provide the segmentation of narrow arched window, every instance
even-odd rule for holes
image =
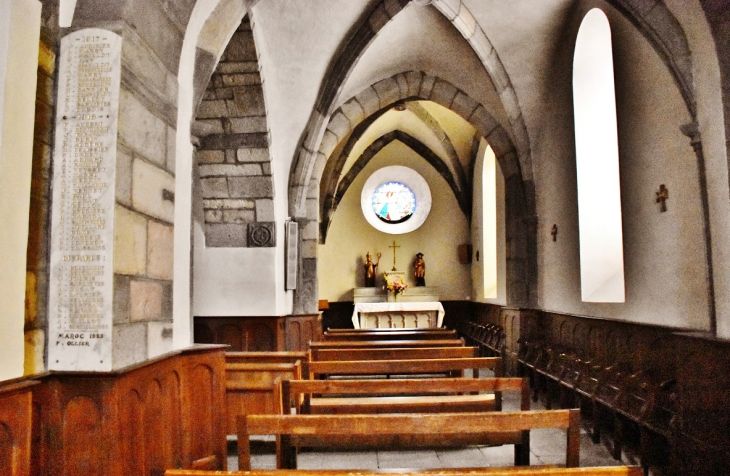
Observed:
[[[483,161],[482,182],[483,232],[482,255],[484,298],[493,299],[498,298],[498,266],[497,243],[498,233],[497,210],[497,163],[495,154],[491,147],[487,146]]]
[[[618,144],[612,49],[610,25],[606,16],[600,9],[592,9],[584,17],[577,36],[573,66],[573,85],[580,247],[581,289],[582,300],[586,302],[624,302],[625,297]]]

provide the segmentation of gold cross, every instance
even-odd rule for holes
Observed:
[[[393,266],[392,271],[397,271],[396,266],[396,248],[402,247],[400,245],[396,245],[396,243],[394,240],[393,245],[389,246],[389,248],[393,248],[394,258],[394,262]]]

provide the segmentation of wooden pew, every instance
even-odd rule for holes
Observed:
[[[239,415],[259,413],[278,413],[279,407],[276,392],[276,380],[281,378],[302,379],[302,362],[298,360],[294,363],[229,363],[225,364],[226,386],[226,404],[228,416],[228,434],[236,434],[236,417]]]
[[[225,475],[234,476],[383,476],[384,472],[406,476],[546,476],[644,476],[642,468],[635,466],[591,467],[565,468],[537,466],[539,467],[497,467],[475,468],[462,468],[426,470],[350,470],[276,470],[256,469],[245,471],[216,472],[172,469],[165,472],[165,476],[221,476]]]
[[[393,360],[416,359],[449,358],[458,358],[479,357],[479,349],[476,347],[452,347],[392,348],[347,348],[325,349],[311,349],[309,361],[375,360]]]
[[[267,352],[225,352],[225,359],[226,363],[286,363],[294,364],[298,361],[303,361],[308,359],[308,352],[303,351],[299,352],[291,351],[275,351]]]
[[[411,339],[424,340],[440,340],[458,338],[455,330],[439,329],[423,332],[418,330],[406,330],[400,329],[386,332],[378,331],[373,332],[369,329],[365,329],[351,332],[324,333],[323,337],[324,341],[358,341],[381,340],[407,340]]]
[[[526,411],[530,409],[530,392],[528,380],[519,378],[495,378],[483,379],[461,378],[408,379],[304,380],[281,380],[280,389],[283,414],[290,413],[283,402],[295,402],[295,413],[318,414],[389,413],[463,412],[490,411],[502,411],[501,395],[505,391],[519,391],[521,395],[521,410]],[[488,394],[478,392],[493,392]]]
[[[442,327],[427,327],[429,328],[421,327],[402,327],[398,328],[360,328],[356,329],[352,328],[328,328],[325,332],[330,334],[358,332],[367,333],[371,333],[380,332],[382,333],[408,331],[416,331],[425,333],[430,332],[439,332],[450,329]]]
[[[397,347],[463,347],[465,344],[463,337],[459,339],[449,339],[425,340],[421,339],[391,340],[355,341],[333,341],[311,342],[309,347],[310,351],[314,349],[354,348],[374,348]]]
[[[472,369],[475,378],[479,376],[479,369],[484,368],[493,369],[496,377],[501,376],[501,358],[490,358],[424,359],[388,360],[346,361],[315,361],[303,363],[303,374],[306,379],[313,379],[324,378],[335,375],[341,376],[368,375],[407,375],[430,374],[446,374],[450,376],[464,376],[464,371]]]
[[[336,442],[350,448],[350,438],[367,436],[377,438],[384,437],[383,443],[389,448],[393,446],[393,437],[408,445],[407,436],[412,435],[436,435],[440,446],[461,445],[470,440],[472,444],[514,444],[514,436],[517,431],[524,437],[518,444],[523,444],[529,437],[529,429],[558,428],[567,430],[566,467],[579,467],[580,410],[574,409],[511,412],[449,413],[430,414],[418,413],[405,414],[353,415],[247,415],[238,418],[238,445],[239,469],[245,470],[250,469],[250,435],[277,435],[277,469],[296,469],[296,446],[317,447],[323,444],[330,449]]]

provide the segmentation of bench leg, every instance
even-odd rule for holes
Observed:
[[[522,431],[521,444],[515,444],[514,453],[514,462],[515,466],[530,466],[530,431]]]
[[[291,435],[277,435],[276,440],[277,469],[297,469],[297,459],[296,448],[291,443]]]

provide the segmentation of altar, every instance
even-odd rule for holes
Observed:
[[[442,327],[445,312],[441,302],[370,302],[372,303],[355,303],[352,321],[355,328],[411,328]]]

